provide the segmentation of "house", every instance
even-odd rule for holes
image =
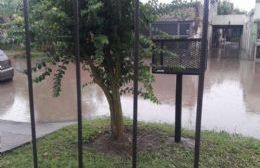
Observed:
[[[256,0],[256,4],[254,12],[253,20],[252,37],[254,51],[254,58],[255,60],[260,62],[260,0]]]
[[[209,34],[208,38],[210,47],[214,47],[216,30],[221,29],[224,31],[229,30],[233,31],[232,32],[232,36],[237,37],[237,41],[239,42],[239,50],[244,53],[240,55],[245,59],[260,61],[260,0],[256,0],[255,9],[245,14],[237,14],[223,15],[219,15],[217,14],[217,10],[218,0],[213,0],[210,5],[209,20]],[[225,33],[222,33],[222,36],[225,37]]]
[[[168,35],[169,37],[180,38],[197,38],[201,37],[202,29],[202,25],[203,13],[202,4],[199,2],[193,4],[193,6],[185,8],[178,9],[171,13],[161,16],[160,19],[151,25],[152,29],[151,35],[153,39],[154,38],[166,37]]]

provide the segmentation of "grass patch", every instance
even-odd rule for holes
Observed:
[[[5,50],[4,51],[8,57],[13,58],[26,58],[26,52],[24,48],[24,50],[19,48],[15,49]],[[32,55],[32,59],[33,58],[45,57],[47,55],[43,52],[41,52],[36,50],[32,50],[31,55]]]
[[[203,168],[260,168],[260,141],[235,135],[230,135],[224,132],[218,133],[206,131],[202,133],[201,166]],[[60,167],[65,168],[73,168],[77,167],[77,126],[70,126],[38,140],[38,144],[39,166],[45,168],[56,168]],[[164,143],[162,142],[156,150],[145,151],[139,154],[138,167],[143,168],[191,168],[193,163],[193,149],[183,144]],[[131,159],[103,153],[92,148],[85,147],[84,150],[84,163],[85,167],[96,168],[124,168],[131,167]],[[0,168],[25,168],[32,167],[31,149],[31,145],[26,145],[9,153],[3,154],[0,158]],[[98,120],[84,122],[83,130],[84,144],[87,144],[109,127],[109,119],[96,119]],[[144,123],[140,123],[138,127],[142,130],[160,132],[160,134],[165,140],[165,142],[171,137],[174,129],[171,125],[164,124]],[[193,138],[194,133],[192,131],[184,130],[183,136],[187,138]],[[130,120],[125,120],[126,128],[131,126]]]

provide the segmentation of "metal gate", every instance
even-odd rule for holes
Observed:
[[[202,37],[200,50],[201,54],[201,59],[200,63],[197,68],[197,75],[199,75],[199,81],[198,94],[197,105],[196,128],[195,140],[194,163],[194,168],[199,168],[200,145],[201,123],[204,82],[205,67],[206,63],[207,47],[208,21],[208,12],[209,0],[204,0],[204,10],[203,33],[203,37]],[[34,109],[33,90],[32,74],[31,57],[31,43],[29,17],[29,4],[28,0],[23,0],[24,10],[25,31],[26,39],[27,70],[28,81],[29,95],[30,114],[31,122],[32,150],[33,162],[34,168],[38,168],[37,145],[36,140],[35,117]],[[80,81],[81,83],[80,68],[80,53],[79,46],[80,48],[79,35],[79,0],[73,0],[74,25],[75,51],[76,72],[77,86],[77,95],[78,129],[78,168],[84,168],[83,162],[82,133],[82,119],[81,96],[81,88]],[[135,48],[134,57],[134,92],[133,99],[134,103],[133,110],[133,124],[132,165],[133,168],[137,168],[137,131],[138,127],[137,123],[138,119],[138,73],[139,51],[139,36],[140,32],[139,28],[140,4],[139,0],[133,0],[135,5],[135,39],[134,50]],[[177,87],[178,90],[182,89]],[[177,78],[181,78],[178,75]],[[179,96],[180,101],[180,95]]]

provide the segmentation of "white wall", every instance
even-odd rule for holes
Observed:
[[[260,20],[260,3],[256,3],[255,12],[254,16],[254,20]]]
[[[211,48],[212,44],[212,36],[213,30],[212,23],[213,25],[213,20],[217,15],[217,3],[214,4],[210,3],[209,10],[209,18],[208,33],[208,47]]]
[[[245,53],[241,55],[245,57],[244,58],[252,60],[254,59],[254,54],[255,42],[254,37],[255,39],[255,31],[254,33],[255,25],[253,19],[253,15],[249,13],[247,21],[244,26],[242,38],[241,36],[241,48],[244,52]]]
[[[212,24],[215,25],[243,25],[245,24],[247,20],[247,16],[245,15],[217,15],[216,17],[215,15],[212,21]]]

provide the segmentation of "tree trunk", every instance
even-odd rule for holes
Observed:
[[[111,127],[112,135],[114,139],[118,140],[122,140],[122,139],[124,135],[123,117],[121,102],[120,93],[119,94],[119,89],[114,88],[112,92],[113,93],[109,95],[112,97],[108,98],[109,108],[110,106]]]
[[[121,100],[120,96],[119,87],[115,84],[117,84],[117,82],[113,82],[113,84],[108,87],[109,86],[104,85],[103,81],[100,79],[98,75],[94,73],[94,82],[100,86],[100,87],[103,91],[109,104],[110,109],[111,127],[112,135],[115,140],[123,140],[124,136],[123,114],[122,111]],[[94,66],[90,64],[93,72]]]

